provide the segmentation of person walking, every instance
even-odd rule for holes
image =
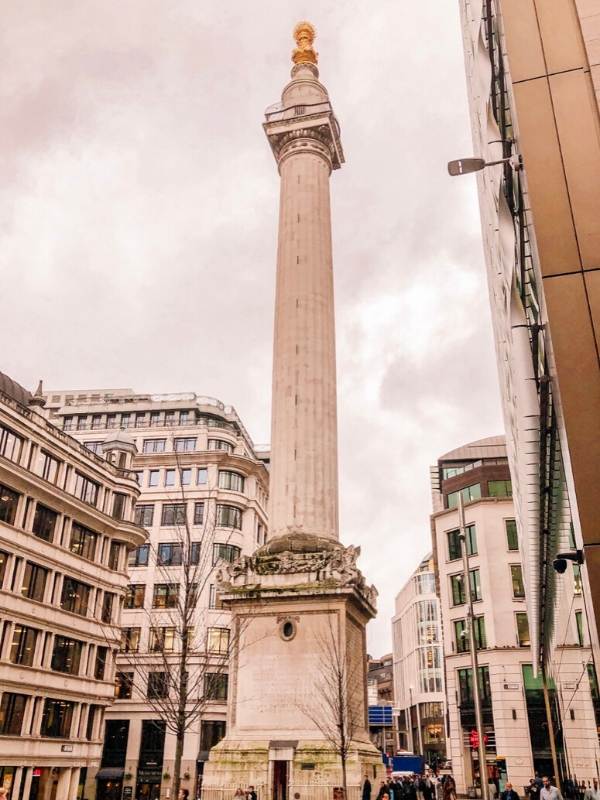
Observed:
[[[504,791],[500,795],[501,800],[519,800],[519,796],[517,792],[513,788],[513,784],[507,781]]]
[[[561,792],[554,786],[550,783],[550,779],[546,776],[542,776],[542,788],[540,792],[540,800],[562,800]]]
[[[584,800],[600,800],[600,790],[598,781],[595,777],[593,780],[593,786],[588,787],[585,792],[584,796]]]
[[[447,775],[444,781],[443,788],[443,800],[457,800],[456,784],[452,775]]]

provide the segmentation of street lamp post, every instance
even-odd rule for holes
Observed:
[[[481,701],[479,683],[479,673],[477,647],[474,632],[474,617],[466,537],[466,531],[462,493],[458,492],[459,536],[463,561],[463,586],[467,607],[467,630],[469,639],[472,670],[472,683],[478,741],[479,765],[482,800],[488,800],[488,791],[486,753],[482,717]]]

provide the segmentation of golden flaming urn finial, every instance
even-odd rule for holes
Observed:
[[[292,53],[292,60],[294,64],[308,63],[312,64],[316,64],[318,60],[318,54],[312,46],[316,35],[316,31],[313,25],[307,21],[301,21],[295,27],[293,33],[297,46]]]

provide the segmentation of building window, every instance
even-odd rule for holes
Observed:
[[[154,508],[154,504],[145,504],[143,505],[136,505],[134,518],[135,524],[141,527],[151,527],[153,523]]]
[[[168,696],[168,677],[166,672],[150,672],[148,678],[147,695],[148,699],[160,699]]]
[[[135,428],[142,427],[146,424],[146,413],[144,412],[139,412],[135,414]]]
[[[219,702],[223,702],[227,700],[228,688],[228,675],[219,673],[206,673],[204,677],[204,695],[206,699]]]
[[[172,652],[175,648],[176,627],[154,627],[150,629],[149,652]]]
[[[44,704],[40,734],[42,737],[57,738],[69,738],[74,708],[74,703],[62,700],[47,698]]]
[[[165,487],[171,487],[175,485],[175,469],[165,469]]]
[[[65,636],[55,635],[51,664],[51,669],[55,671],[75,675],[79,674],[80,663],[83,646],[82,642]]]
[[[176,421],[176,411],[166,411],[165,414],[165,425],[170,426],[171,426],[175,425]]]
[[[584,639],[583,616],[583,611],[576,611],[575,616],[577,635],[577,639],[579,646],[584,647]]]
[[[7,487],[0,485],[0,521],[13,525],[15,520],[18,502],[20,495]]]
[[[0,590],[3,585],[8,563],[9,554],[5,551],[0,551]]]
[[[158,550],[157,562],[159,566],[180,566],[182,563],[182,552],[183,548],[181,543],[159,543]]]
[[[514,564],[510,566],[512,584],[513,596],[516,599],[525,598],[525,592],[522,573],[522,568],[520,564],[514,565]]]
[[[122,428],[127,428],[130,426],[131,414],[129,413],[122,413],[121,415],[120,424]]]
[[[54,537],[54,533],[58,516],[56,512],[38,503],[36,507],[32,528],[32,532],[38,537],[48,542],[52,542]]]
[[[197,473],[197,485],[206,485],[208,482],[208,468],[198,468]]]
[[[190,452],[195,450],[196,444],[196,438],[192,437],[191,438],[185,437],[187,438],[176,438],[174,441],[174,448],[175,452]]]
[[[85,430],[87,426],[87,415],[77,415],[76,419],[77,421],[77,430]]]
[[[463,585],[464,583],[463,574],[451,576],[452,603],[454,606],[458,605],[462,605],[466,603],[466,598]],[[469,576],[471,591],[471,596],[473,601],[482,600],[479,568],[469,570]]]
[[[150,427],[158,427],[160,424],[160,412],[151,412],[150,415]]]
[[[179,424],[183,426],[190,424],[190,412],[187,410],[181,410],[179,413]]]
[[[219,743],[225,736],[226,732],[226,722],[223,720],[213,721],[209,720],[207,721],[203,720],[201,723],[200,744],[200,751],[206,753],[213,747]]]
[[[449,560],[456,560],[462,558],[462,550],[460,536],[460,530],[456,529],[447,533]],[[475,525],[471,524],[465,527],[465,542],[468,556],[477,554],[477,545]]]
[[[110,544],[109,552],[108,565],[109,569],[116,571],[119,569],[119,565],[121,549],[121,544],[117,541],[112,540]]]
[[[102,415],[98,414],[94,414],[93,416],[92,414],[92,424],[91,426],[93,430],[96,430],[102,428]]]
[[[21,455],[24,439],[19,436],[8,428],[3,425],[0,425],[0,455],[15,463],[19,463]]]
[[[466,620],[462,619],[454,622],[456,648],[457,653],[470,651],[470,643]],[[484,616],[479,616],[474,618],[473,625],[476,647],[478,650],[487,648],[485,625],[485,620]]]
[[[510,480],[495,480],[493,481],[488,481],[488,492],[490,497],[512,497],[512,484]]]
[[[161,526],[171,526],[184,525],[186,520],[186,503],[172,503],[170,504],[163,504],[161,518]]]
[[[219,471],[219,488],[240,492],[244,492],[244,486],[245,480],[243,475],[230,471]]]
[[[458,669],[459,701],[461,706],[472,706],[474,702],[473,695],[473,674],[471,668]],[[479,688],[482,705],[490,707],[491,703],[491,692],[488,666],[479,666]]]
[[[73,429],[73,416],[65,416],[63,420],[63,430],[68,431]]]
[[[143,443],[143,453],[161,453],[165,452],[166,444],[166,439],[146,439]]]
[[[122,629],[121,636],[121,641],[120,648],[121,652],[132,653],[138,652],[141,631],[141,627],[126,627]]]
[[[458,506],[458,498],[460,492],[463,498],[463,503],[467,504],[467,503],[472,502],[481,498],[481,488],[480,484],[473,484],[473,485],[466,487],[459,491],[454,492],[447,494],[447,508],[454,508]]]
[[[204,502],[196,502],[194,505],[194,512],[193,525],[202,525],[204,522]]]
[[[70,545],[70,551],[75,554],[90,561],[94,561],[97,542],[97,534],[94,532],[74,522],[72,526]]]
[[[74,493],[76,497],[93,506],[97,505],[100,487],[98,483],[95,482],[78,472],[76,472],[75,485]]]
[[[107,414],[107,428],[115,428],[117,423],[116,422],[116,414],[112,413],[113,414]]]
[[[144,607],[145,593],[145,584],[129,584],[127,588],[125,597],[124,608],[129,610],[134,609],[140,609]]]
[[[44,593],[48,574],[48,570],[32,562],[27,561],[26,565],[23,582],[21,589],[21,594],[27,598],[39,602],[43,602]]]
[[[104,735],[104,745],[102,755],[101,767],[106,768],[124,768],[126,765],[126,754],[128,742],[130,721],[126,719],[124,720],[108,720],[105,722]],[[113,797],[113,791],[109,789],[108,795]],[[129,673],[123,673],[124,676]]]
[[[241,552],[240,548],[232,545],[215,543],[213,546],[213,565],[217,563],[220,560],[224,560],[230,562],[236,561],[240,556]]]
[[[149,470],[148,487],[155,487],[159,485],[160,470]]]
[[[154,608],[174,608],[177,606],[178,598],[178,584],[157,584],[154,586],[153,605]]]
[[[127,495],[119,493],[115,493],[113,501],[113,508],[112,517],[117,520],[123,520],[125,516]]]
[[[109,592],[105,592],[103,598],[101,613],[101,621],[109,625],[112,621],[112,615],[115,595]]]
[[[506,519],[505,523],[508,551],[518,551],[519,549],[517,527],[515,519]]]
[[[92,590],[90,586],[65,576],[63,583],[61,598],[61,609],[83,616],[87,615],[90,594]]]
[[[224,440],[216,439],[208,439],[208,450],[217,450],[224,451],[230,454],[233,452],[233,445],[229,442]]]
[[[230,632],[228,628],[212,627],[207,628],[207,651],[211,653],[215,653],[224,655],[228,653],[229,647]]]
[[[93,737],[95,725],[96,717],[97,713],[99,713],[99,706],[95,705],[90,705],[88,712],[85,737],[87,741],[91,741]]]
[[[8,692],[3,692],[0,704],[0,734],[4,735],[19,736],[22,731],[27,695],[19,694]]]
[[[525,647],[530,645],[530,635],[529,630],[528,617],[526,612],[516,612],[517,637],[519,646]]]
[[[140,546],[132,551],[129,555],[128,560],[128,566],[143,567],[148,566],[149,554],[149,545],[145,544]]]
[[[101,448],[102,442],[98,440],[94,441],[84,441],[83,443],[86,448],[93,453],[97,455],[101,454]]]
[[[200,561],[201,543],[199,542],[192,542],[190,546],[190,558],[189,560],[191,565],[198,565]]]
[[[104,680],[108,654],[108,647],[97,647],[96,652],[96,657],[94,671],[94,678],[97,680]]]
[[[190,485],[191,481],[192,469],[190,468],[183,468],[181,471],[181,485],[184,486]]]
[[[115,699],[123,700],[132,698],[134,672],[117,672],[115,676]]]
[[[34,656],[38,630],[33,628],[17,624],[15,626],[9,657],[12,663],[25,666],[32,666]]]
[[[223,607],[217,590],[215,585],[211,584],[209,588],[209,609],[220,609]]]
[[[242,525],[242,513],[240,509],[233,506],[217,504],[217,508],[216,525],[219,527],[224,527],[237,529],[241,529]]]
[[[579,564],[573,563],[573,579],[574,583],[573,588],[574,594],[579,595],[582,593],[582,586],[581,569]]]

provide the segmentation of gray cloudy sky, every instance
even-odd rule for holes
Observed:
[[[347,164],[331,177],[336,281],[339,388],[341,514],[343,541],[362,545],[361,568],[380,590],[380,613],[370,628],[370,650],[377,655],[391,648],[390,622],[395,593],[429,547],[429,464],[452,447],[502,430],[474,180],[447,178],[446,161],[471,152],[457,3],[444,1],[410,3],[406,0],[282,2],[278,0],[4,0],[0,36],[0,242],[2,369],[30,388],[42,376],[48,388],[131,387],[138,391],[199,391],[235,405],[256,443],[269,439],[271,344],[279,177],[261,126],[264,108],[277,100],[289,75],[292,25],[304,17],[317,25],[321,75],[339,117]]]

